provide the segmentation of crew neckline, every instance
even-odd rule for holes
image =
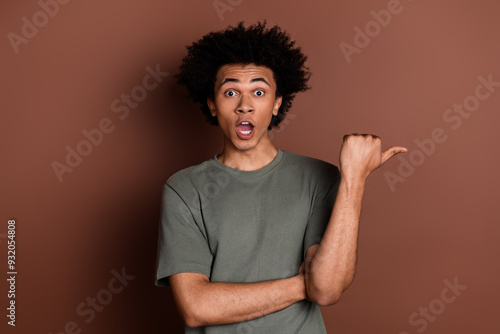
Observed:
[[[264,175],[268,173],[276,167],[283,159],[284,155],[284,151],[278,148],[277,154],[271,162],[258,170],[248,171],[241,170],[230,167],[224,164],[218,159],[219,153],[214,155],[214,157],[209,161],[218,168],[228,172],[236,176],[244,178],[249,178],[258,177]]]

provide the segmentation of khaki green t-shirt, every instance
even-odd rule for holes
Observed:
[[[169,286],[168,276],[181,272],[194,272],[204,274],[213,282],[257,282],[291,277],[297,275],[308,247],[319,243],[329,220],[336,197],[340,180],[340,173],[336,166],[321,160],[303,156],[278,149],[278,153],[272,162],[258,170],[252,171],[237,170],[223,164],[215,157],[200,164],[183,169],[170,177],[163,188],[161,218],[159,230],[156,277],[156,286]],[[303,300],[281,310],[247,322],[192,328],[185,326],[186,333],[214,333],[221,334],[238,333],[292,334],[297,333],[312,334],[327,333],[318,304]]]

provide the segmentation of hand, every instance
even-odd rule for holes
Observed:
[[[371,172],[379,167],[383,164],[390,158],[399,153],[408,151],[405,147],[397,146],[393,146],[382,152],[381,149],[381,138],[375,135],[369,134],[359,134],[355,133],[353,134],[344,136],[340,154],[340,170],[343,177],[352,178],[360,178],[365,181]]]
[[[305,262],[302,262],[302,263],[299,269],[299,274],[297,275],[296,276],[302,279],[304,283],[304,296],[303,294],[304,299],[308,300],[308,301],[312,302],[307,294],[307,291],[305,285]]]

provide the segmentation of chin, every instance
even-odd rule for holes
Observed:
[[[249,142],[245,143],[233,143],[234,147],[240,151],[248,151],[256,147],[257,146],[256,143],[252,143]]]

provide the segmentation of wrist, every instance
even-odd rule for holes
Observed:
[[[297,275],[295,276],[290,278],[291,290],[293,293],[294,302],[297,302],[306,299],[307,297],[305,282],[304,275]]]
[[[364,189],[366,182],[367,176],[363,176],[359,174],[354,175],[350,174],[345,174],[341,172],[341,175],[340,184],[344,187],[349,191],[355,191],[364,190]]]

